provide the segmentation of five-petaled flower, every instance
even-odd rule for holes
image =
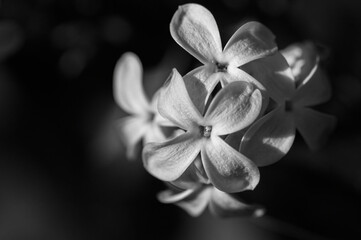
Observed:
[[[174,68],[172,73],[160,92],[158,104],[159,113],[180,128],[186,131],[177,137],[163,143],[148,143],[143,150],[143,159],[145,167],[150,173],[161,180],[169,182],[176,181],[184,175],[188,168],[193,171],[196,158],[200,154],[201,158],[200,165],[195,167],[204,171],[211,184],[220,190],[226,192],[237,192],[254,188],[259,182],[259,171],[255,164],[245,156],[228,145],[221,137],[240,130],[248,126],[258,117],[262,103],[262,97],[260,91],[247,82],[232,82],[218,92],[203,116],[195,106],[190,98],[183,79]]]
[[[309,107],[326,102],[331,96],[331,87],[326,77],[319,67],[319,58],[315,46],[308,42],[303,44],[297,44],[289,47],[282,52],[286,59],[278,58],[279,61],[287,61],[291,67],[290,71],[283,72],[283,81],[269,81],[262,82],[268,91],[270,96],[277,104],[276,108],[270,112],[253,124],[243,137],[240,147],[240,151],[253,160],[259,166],[263,166],[271,164],[282,158],[290,149],[294,141],[296,129],[298,130],[305,140],[308,146],[312,149],[319,147],[324,141],[326,136],[334,128],[336,121],[335,117],[316,111]],[[270,61],[270,59],[266,59],[263,61]],[[260,74],[255,71],[255,75]]]
[[[127,157],[131,159],[136,157],[138,143],[142,138],[144,143],[156,141],[163,141],[166,139],[161,127],[162,120],[157,111],[157,99],[158,93],[154,94],[151,102],[147,99],[142,86],[142,77],[143,71],[141,62],[137,56],[133,53],[127,51],[117,62],[114,72],[114,97],[117,104],[125,111],[132,115],[120,119],[118,123],[122,138],[126,146],[126,151]]]
[[[142,155],[144,166],[149,173],[168,184],[171,188],[158,194],[158,199],[164,203],[172,203],[184,208],[191,216],[198,216],[208,207],[213,214],[221,216],[261,216],[265,211],[260,207],[243,203],[233,193],[254,189],[258,183],[260,178],[258,167],[272,164],[281,159],[291,149],[297,129],[311,149],[318,147],[335,124],[335,117],[314,110],[309,107],[326,102],[331,97],[331,88],[319,66],[319,57],[312,43],[293,45],[279,52],[272,32],[258,22],[249,22],[241,26],[233,35],[223,49],[217,25],[213,15],[203,6],[196,4],[186,4],[179,7],[170,22],[170,32],[175,41],[203,64],[182,77],[174,68],[165,84],[153,97],[151,103],[147,98],[142,87],[142,64],[134,53],[125,53],[116,65],[114,76],[114,97],[119,106],[131,115],[120,120],[119,126],[127,148],[127,157],[134,157],[137,144],[142,138],[144,145]],[[172,138],[165,138],[162,126],[171,126],[174,131]],[[222,89],[215,87],[220,82]]]
[[[238,68],[245,64],[272,54],[277,51],[277,47],[273,33],[267,28],[259,22],[249,22],[243,25],[236,31],[222,50],[222,45],[219,31],[215,20],[212,14],[207,9],[200,5],[196,4],[186,4],[179,7],[172,19],[170,25],[170,32],[175,41],[204,65],[193,70],[184,77],[185,81],[191,81],[194,76],[202,81],[205,86],[205,91],[194,92],[193,88],[188,88],[191,98],[197,97],[201,94],[209,94],[220,80],[223,86],[233,81],[245,81],[250,82],[263,91],[264,87],[256,80],[244,71]],[[205,103],[197,101],[200,105]],[[200,110],[203,106],[197,106]],[[267,96],[262,93],[263,97]]]

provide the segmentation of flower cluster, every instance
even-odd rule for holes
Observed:
[[[324,141],[324,137],[335,125],[335,117],[315,111],[310,107],[327,101],[331,95],[330,85],[319,66],[319,58],[315,46],[310,42],[293,45],[279,52],[273,33],[259,22],[247,22],[236,31],[223,48],[217,25],[213,15],[205,8],[197,4],[187,4],[179,7],[170,22],[170,31],[173,38],[177,43],[203,64],[182,77],[175,68],[150,102],[145,96],[142,86],[142,66],[137,56],[132,53],[125,53],[116,65],[114,79],[114,90],[115,99],[119,106],[131,115],[120,120],[119,127],[126,145],[128,158],[134,157],[139,140],[143,140],[142,158],[146,170],[155,177],[167,183],[169,189],[159,194],[158,199],[164,203],[172,203],[181,207],[193,216],[199,216],[208,205],[211,212],[220,216],[244,215],[259,216],[263,214],[263,209],[257,206],[244,203],[233,194],[244,191],[255,189],[260,179],[259,167],[272,164],[280,160],[290,149],[294,141],[297,128],[310,148],[316,148]]]

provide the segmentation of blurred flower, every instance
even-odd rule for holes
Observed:
[[[211,185],[205,185],[204,184],[195,188],[184,190],[178,190],[173,188],[163,191],[158,194],[158,198],[160,202],[165,203],[171,203],[176,205],[182,208],[189,214],[194,217],[200,216],[207,206],[209,207],[211,213],[216,216],[225,217],[239,216],[258,217],[262,216],[265,212],[264,209],[258,206],[245,204],[230,194],[221,191]]]
[[[166,121],[159,115],[156,109],[157,99],[158,93],[154,94],[151,102],[147,99],[142,86],[142,77],[143,71],[140,59],[134,54],[134,53],[128,52],[123,55],[117,62],[114,73],[114,98],[119,107],[132,115],[119,120],[118,124],[122,137],[127,149],[127,158],[136,158],[136,147],[139,141],[143,139],[144,144],[150,142],[156,142],[165,140],[166,138],[161,129],[161,123],[167,125]]]
[[[179,7],[172,19],[170,25],[170,32],[175,41],[204,65],[195,69],[185,76],[186,81],[189,76],[195,76],[202,80],[209,94],[220,80],[223,87],[230,82],[239,80],[250,82],[256,85],[259,89],[264,90],[263,86],[256,80],[238,67],[257,59],[273,54],[277,49],[274,36],[271,31],[261,24],[257,22],[249,22],[240,27],[233,35],[228,42],[223,50],[219,31],[215,20],[213,16],[207,9],[200,5],[196,4],[186,4]]]
[[[277,105],[275,109],[270,112],[253,124],[245,134],[240,145],[240,151],[250,158],[259,166],[263,166],[271,164],[279,160],[288,152],[292,145],[295,137],[296,128],[303,137],[310,148],[315,149],[321,145],[326,139],[327,134],[334,128],[336,121],[335,117],[314,110],[309,107],[323,103],[329,100],[331,96],[331,88],[325,76],[319,67],[319,62],[317,53],[313,44],[308,42],[303,44],[296,44],[289,47],[282,51],[287,61],[291,66],[292,72],[285,72],[283,81],[272,81],[262,82]],[[271,58],[264,61],[275,61],[275,58]],[[284,61],[279,55],[278,55],[278,61]]]
[[[146,169],[153,175],[161,180],[170,182],[178,180],[189,168],[193,170],[195,160],[200,153],[202,161],[197,171],[205,172],[206,176],[215,187],[226,192],[237,192],[253,188],[258,184],[259,178],[258,169],[252,161],[231,147],[222,140],[221,136],[236,132],[250,125],[258,117],[261,107],[261,94],[259,90],[254,90],[251,84],[239,81],[229,84],[218,92],[203,117],[191,100],[184,81],[178,72],[174,69],[169,79],[161,90],[159,95],[158,108],[160,114],[180,128],[186,130],[186,132],[171,140],[161,143],[148,143],[143,150],[143,159]],[[197,99],[203,102],[204,99]]]

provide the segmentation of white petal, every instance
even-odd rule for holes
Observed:
[[[171,203],[175,203],[181,201],[185,198],[188,197],[198,189],[193,188],[195,189],[188,189],[180,192],[169,189],[161,192],[157,195],[158,200],[161,202],[166,204]]]
[[[173,193],[169,190],[167,191],[161,192],[158,198],[161,202],[166,203],[173,203],[184,209],[187,213],[194,217],[198,216],[204,211],[208,204],[211,196],[211,187],[202,187],[197,189],[190,189],[180,193]]]
[[[238,81],[229,84],[224,88],[219,91],[211,103],[205,115],[205,124],[212,126],[212,134],[221,135],[229,134],[240,130],[248,126],[256,119],[260,112],[262,103],[262,97],[260,91],[258,90],[253,91],[253,87],[249,83]]]
[[[156,177],[161,180],[166,181],[173,181],[179,178],[184,172],[188,167],[195,159],[199,153],[201,148],[202,142],[199,138],[195,137],[193,133],[187,132],[175,138],[163,143],[148,143],[143,149],[143,161],[144,165],[148,172]]]
[[[296,128],[300,133],[305,140],[308,146],[313,150],[321,147],[328,140],[329,136],[334,129],[336,124],[336,119],[334,116],[322,113],[314,110],[310,108],[296,108],[295,111]]]
[[[248,22],[240,27],[233,35],[230,39],[225,47],[224,52],[225,58],[230,60],[230,64],[238,67],[253,60],[264,57],[273,53],[277,50],[277,46],[275,42],[275,37],[271,31],[265,26],[258,22]]]
[[[127,158],[132,159],[136,158],[138,147],[137,149],[137,145],[142,138],[143,138],[149,127],[149,124],[145,118],[129,116],[118,120],[117,124],[117,128],[120,132],[121,139],[123,143],[124,143],[126,147],[126,152]]]
[[[236,67],[231,66],[229,67],[228,68],[228,75],[225,73],[223,78],[222,79],[223,86],[225,86],[229,83],[236,81],[243,81],[248,82],[252,84],[258,89],[262,91],[262,92],[265,91],[265,86],[264,86],[256,79],[252,76],[246,72]]]
[[[307,42],[293,44],[284,49],[280,51],[281,53],[286,59],[292,70],[292,72],[295,78],[296,84],[298,85],[300,81],[303,81],[311,71],[314,66],[318,63],[319,59],[316,47],[312,42],[306,41]]]
[[[255,188],[259,181],[260,175],[257,166],[250,160],[242,154],[237,151],[224,142],[222,139],[217,136],[212,136],[204,145],[201,151],[202,158],[204,167],[211,182],[215,187],[222,191],[231,193],[234,192],[238,192]]]
[[[241,217],[239,216],[248,217],[260,217],[265,213],[265,209],[259,206],[251,205],[246,204],[227,193],[220,191],[214,187],[212,193],[210,204],[210,210],[214,215],[222,217],[232,217],[236,216]]]
[[[124,110],[129,113],[134,114],[144,114],[148,112],[150,108],[149,102],[144,92],[142,84],[142,76],[143,72],[141,63],[138,57],[133,53],[127,52],[119,59],[115,67],[113,84],[114,96],[116,103]]]
[[[324,72],[316,65],[313,70],[307,78],[303,82],[299,87],[296,92],[296,94],[293,99],[296,105],[301,106],[312,106],[326,102],[331,98],[332,93],[331,86]]]
[[[228,66],[228,72],[222,74],[219,78],[224,88],[227,85],[232,82],[239,81],[244,81],[252,84],[255,88],[260,90],[262,95],[262,107],[260,112],[263,113],[266,109],[268,105],[269,101],[269,97],[265,87],[258,81],[253,77],[244,71],[236,67],[234,67],[230,66],[229,68]]]
[[[214,75],[209,68],[205,66],[202,66],[195,69],[188,73],[183,77],[187,91],[194,105],[195,105],[199,112],[203,114],[206,103],[211,93],[217,84],[219,80],[212,75]]]
[[[272,164],[280,160],[283,156],[287,154],[294,141],[295,135],[295,125],[291,114],[286,113],[281,107],[272,111],[260,119],[249,128],[242,139],[239,151],[249,158],[259,166],[264,166]]]
[[[175,41],[187,51],[201,62],[205,64],[215,61],[221,55],[222,49],[221,41],[218,28],[215,20],[212,14],[207,9],[200,5],[196,4],[186,4],[179,7],[172,19],[170,25],[170,31],[172,36]]]
[[[174,68],[171,75],[162,88],[158,101],[158,109],[160,114],[164,117],[169,120],[182,129],[189,130],[197,127],[199,122],[201,122],[203,118],[195,106],[190,98],[185,85],[183,79]]]
[[[274,54],[274,55],[259,59],[242,66],[241,69],[248,73],[260,82],[267,90],[267,94],[278,103],[282,103],[286,99],[290,99],[294,94],[296,90],[294,76],[293,78],[292,72],[287,62],[283,56],[278,52]]]

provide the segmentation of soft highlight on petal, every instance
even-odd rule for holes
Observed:
[[[313,67],[318,63],[319,59],[318,53],[316,47],[312,42],[306,41],[307,42],[293,44],[282,50],[280,52],[285,58],[290,66],[295,79],[297,85],[308,76]]]
[[[219,189],[213,188],[212,195],[209,207],[211,212],[215,215],[221,217],[259,217],[265,214],[265,209],[259,206],[251,205],[246,204],[237,199],[233,196],[227,193],[217,190]]]
[[[143,149],[143,162],[144,166],[149,173],[161,180],[170,182],[178,179],[195,159],[200,151],[202,142],[199,138],[195,137],[193,133],[187,132],[179,136],[166,142],[160,143],[148,143]]]
[[[144,92],[142,84],[142,77],[143,71],[140,59],[134,53],[128,52],[123,54],[116,64],[114,72],[113,88],[114,92],[114,97],[117,104],[124,110],[129,113],[134,114],[144,114],[150,109],[150,105],[148,100]]]
[[[200,113],[194,105],[188,93],[183,79],[175,68],[171,74],[166,82],[162,88],[158,101],[158,110],[161,115],[172,122],[179,127],[186,130],[189,130],[197,126],[199,122],[201,122],[203,118]]]
[[[331,115],[322,113],[317,111],[310,108],[296,108],[295,111],[296,127],[299,132],[306,142],[310,149],[314,150],[319,148],[324,145],[327,141],[330,135],[334,129],[337,121],[335,117]]]
[[[262,103],[262,97],[260,91],[258,90],[253,91],[253,87],[249,83],[240,81],[228,84],[227,86],[219,91],[211,103],[205,115],[205,124],[212,126],[212,134],[221,135],[226,135],[240,130],[251,124],[258,116],[260,112]]]
[[[200,5],[196,4],[186,4],[179,7],[172,19],[170,25],[170,31],[173,38],[176,42],[197,59],[204,64],[215,61],[220,56],[222,49],[221,41],[218,28],[215,20],[212,14],[207,9]]]
[[[252,21],[254,22],[248,22],[243,25],[235,32],[226,45],[224,51],[224,55],[225,59],[229,59],[230,64],[238,67],[249,62],[254,60],[260,58],[267,56],[273,53],[277,50],[277,46],[275,41],[275,37],[271,31],[266,27],[260,23]]]
[[[238,192],[246,190],[253,190],[259,182],[260,175],[257,166],[245,156],[234,149],[227,144],[220,138],[217,136],[212,136],[210,140],[205,144],[201,151],[202,160],[207,174],[213,185],[220,190],[229,193]]]
[[[260,59],[258,59],[247,64],[242,66],[241,69],[248,73],[260,82],[267,90],[267,94],[278,103],[282,103],[285,99],[289,99],[295,94],[296,88],[295,81],[290,68],[285,58],[278,52],[273,55]]]
[[[296,131],[294,121],[291,114],[288,114],[280,107],[261,118],[249,128],[243,137],[239,151],[252,160],[258,166],[266,166],[275,163],[288,153],[294,141]]]
[[[177,192],[169,189],[161,192],[157,195],[158,200],[161,202],[166,204],[171,203],[175,203],[181,201],[185,198],[189,196],[197,190],[198,189],[189,189],[179,192]]]

